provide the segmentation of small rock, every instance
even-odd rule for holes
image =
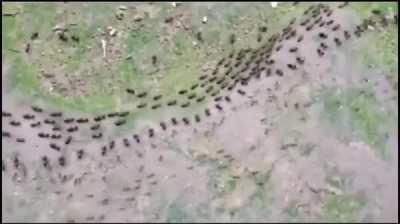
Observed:
[[[128,10],[127,9],[127,7],[125,6],[121,6],[123,5],[119,6],[119,8],[117,9],[124,11]]]
[[[143,16],[141,15],[135,15],[134,18],[135,23],[136,22],[140,22],[143,18]]]
[[[204,25],[205,24],[206,24],[208,19],[207,16],[204,16],[202,21]]]
[[[111,29],[109,33],[111,37],[112,36],[115,36],[117,34],[117,30],[113,28],[114,29]]]

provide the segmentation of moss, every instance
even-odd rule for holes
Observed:
[[[357,221],[356,217],[356,213],[366,206],[367,202],[365,196],[359,193],[355,194],[335,195],[331,195],[324,199],[322,207],[323,214],[326,221],[331,222],[344,222],[342,223],[351,222],[355,222]]]

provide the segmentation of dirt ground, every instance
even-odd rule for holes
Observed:
[[[279,3],[275,8],[269,3],[152,3],[110,4],[68,3],[23,5],[3,3],[3,18],[2,53],[2,222],[307,222],[398,222],[398,47],[397,4],[331,3]],[[19,33],[30,14],[50,18],[40,26],[34,21],[26,34]],[[78,24],[62,31],[52,31],[55,25]],[[48,7],[56,11],[54,15],[42,12]],[[167,105],[175,99],[177,105]],[[39,37],[31,38],[36,31]],[[179,93],[184,88],[188,93]]]

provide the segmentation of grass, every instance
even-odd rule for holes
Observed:
[[[344,137],[344,139],[351,139],[355,135],[368,144],[381,158],[388,159],[389,153],[386,149],[386,144],[383,131],[393,119],[388,112],[382,111],[379,110],[380,106],[374,96],[369,94],[372,93],[366,89],[350,88],[352,89],[329,89],[323,90],[320,94],[320,98],[323,104],[323,113],[322,117],[328,120],[333,127],[337,130],[339,137]]]
[[[322,211],[324,215],[324,219],[329,222],[339,222],[344,223],[353,222],[357,222],[356,213],[366,206],[366,201],[365,196],[359,193],[354,194],[334,195],[328,196],[324,201],[322,207]]]

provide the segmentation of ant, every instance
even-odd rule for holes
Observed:
[[[138,107],[136,108],[140,109],[145,107],[148,105],[145,103],[143,103],[136,106]]]
[[[166,130],[167,127],[165,123],[164,122],[160,122],[160,127],[161,125],[162,130]]]
[[[224,110],[223,109],[222,106],[221,106],[218,104],[216,104],[215,107],[220,111]]]
[[[143,92],[137,95],[138,98],[142,98],[147,96],[147,93],[145,92]]]
[[[62,112],[54,112],[49,114],[51,115],[49,116],[54,117],[61,117],[62,116]]]
[[[169,101],[167,104],[168,106],[172,106],[177,104],[177,101],[175,100],[171,100],[173,101]]]
[[[154,135],[154,131],[151,127],[148,131],[149,136],[151,139]]]
[[[183,117],[183,119],[182,119],[185,125],[189,125],[190,123],[191,122],[187,119],[189,118]]]
[[[140,139],[138,135],[136,134],[134,135],[133,136],[133,137],[137,143],[140,143]]]
[[[10,121],[9,124],[13,126],[16,126],[17,127],[21,125],[21,123],[17,121]]]
[[[295,70],[296,69],[296,65],[292,64],[287,64],[287,65],[290,69]]]
[[[57,151],[60,151],[60,147],[58,146],[54,143],[51,143],[49,144],[50,148],[51,148]]]
[[[129,140],[125,138],[124,137],[123,142],[125,147],[129,147],[130,145]]]
[[[135,93],[136,92],[132,89],[128,88],[127,90],[126,88],[127,93],[134,95]]]
[[[35,123],[33,123],[30,125],[32,128],[39,127],[41,124],[41,122],[39,121]]]
[[[65,123],[70,123],[74,122],[75,119],[73,118],[67,118],[69,119],[65,119],[64,122]]]
[[[72,140],[72,136],[68,136],[68,137],[65,142],[66,145],[70,144],[70,143]]]
[[[22,116],[24,117],[23,118],[27,120],[30,120],[35,118],[35,116],[34,115],[26,114]]]
[[[153,108],[153,110],[158,108],[161,107],[161,104],[157,104],[155,106],[154,104],[151,108],[152,110]]]

